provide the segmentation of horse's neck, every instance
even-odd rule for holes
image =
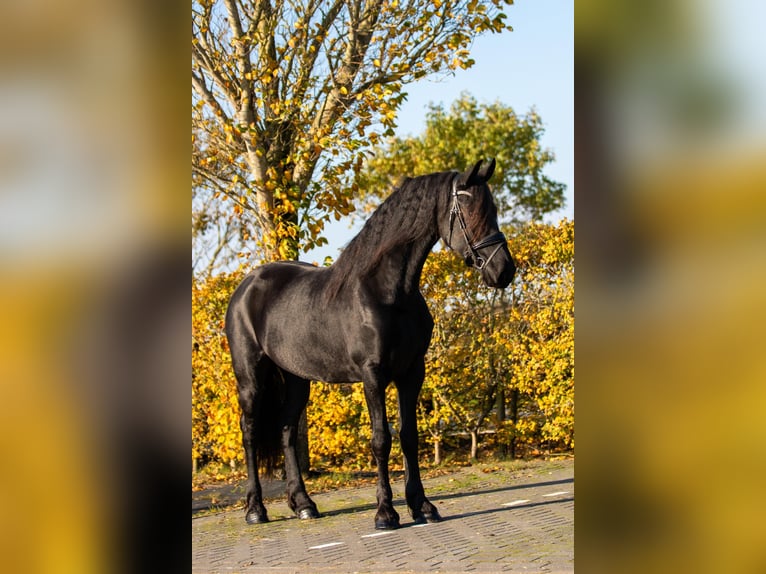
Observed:
[[[437,240],[436,234],[432,236],[410,244],[399,246],[383,256],[380,262],[372,276],[383,298],[392,301],[418,292],[421,273],[426,259]]]

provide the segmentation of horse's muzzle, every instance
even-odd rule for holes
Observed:
[[[496,267],[485,267],[482,271],[482,278],[487,285],[494,288],[504,289],[511,283],[515,275],[516,269],[515,265],[512,259],[509,258],[499,269]]]

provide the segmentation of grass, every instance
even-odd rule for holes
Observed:
[[[377,484],[377,475],[374,469],[365,470],[321,468],[311,471],[305,482],[308,489],[313,492],[325,492],[342,488],[352,488]],[[484,473],[506,470],[515,470],[529,466],[529,461],[541,458],[515,459],[508,460],[486,456],[477,461],[469,461],[455,457],[447,458],[440,466],[429,462],[421,462],[420,468],[422,477],[426,479],[454,473],[465,467],[474,467]],[[192,492],[230,485],[236,485],[246,480],[247,474],[245,469],[232,469],[226,465],[213,462],[192,475]],[[401,465],[392,464],[388,469],[392,480],[399,480],[405,475]],[[571,452],[544,456],[545,460],[562,460],[573,458]]]
[[[232,469],[230,466],[219,463],[210,463],[202,468],[197,472],[192,474],[192,492],[197,492],[208,488],[239,483],[247,478],[247,474],[245,469]]]

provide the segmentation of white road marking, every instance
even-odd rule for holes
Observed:
[[[551,497],[563,495],[569,493],[569,491],[558,491],[552,493],[541,495],[544,497]]]
[[[332,547],[343,544],[343,542],[332,542],[330,543],[322,544],[310,547],[308,548],[311,549],[321,549],[325,548]]]
[[[505,507],[510,507],[520,505],[529,502],[531,502],[527,499],[523,499],[521,500],[517,500],[510,502],[501,504]]]
[[[362,535],[361,538],[370,538],[387,535],[393,533],[393,531],[385,531],[383,532],[378,532],[370,534]]]

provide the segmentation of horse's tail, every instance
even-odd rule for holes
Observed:
[[[255,293],[251,274],[242,283],[233,293],[226,315],[225,330],[231,354],[233,368],[237,382],[239,404],[242,413],[241,426],[245,450],[247,455],[248,446],[254,450],[259,465],[267,475],[271,475],[280,466],[282,455],[282,416],[285,400],[284,385],[280,371],[263,350],[256,336],[252,314],[255,310],[251,300]]]

